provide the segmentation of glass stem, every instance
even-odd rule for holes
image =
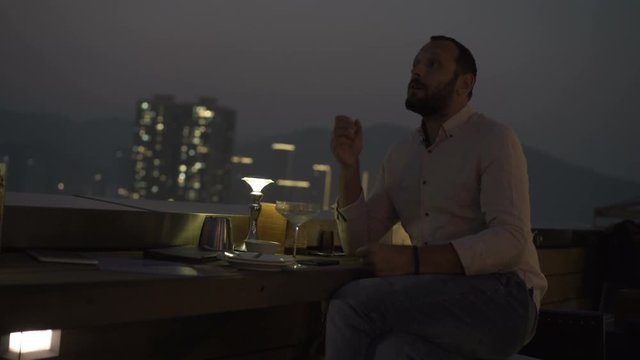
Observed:
[[[295,259],[296,255],[296,252],[298,239],[298,235],[300,224],[296,224],[295,229],[294,237],[293,250],[293,256]]]

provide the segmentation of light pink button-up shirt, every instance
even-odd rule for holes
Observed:
[[[538,307],[547,287],[546,279],[540,270],[537,252],[532,240],[528,186],[527,164],[519,141],[511,129],[476,112],[469,105],[446,121],[433,144],[425,150],[421,127],[412,133],[410,137],[392,147],[387,154],[375,187],[366,201],[362,196],[354,203],[339,210],[338,227],[343,247],[378,241],[399,220],[414,245],[451,243],[456,251],[467,275],[515,271],[534,292],[534,301]]]

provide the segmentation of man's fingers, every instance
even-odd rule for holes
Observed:
[[[336,116],[335,117],[335,123],[336,125],[341,124],[353,124],[354,120],[351,118],[345,115],[338,115]]]
[[[353,140],[344,138],[336,138],[334,139],[333,139],[331,144],[334,149],[338,148],[349,147],[353,146]]]
[[[358,120],[355,120],[347,116],[341,115],[339,115],[335,117],[334,127],[334,131],[338,130],[339,129],[347,129],[354,133],[356,132],[358,127],[360,126]]]
[[[354,128],[335,128],[333,134],[336,137],[344,137],[353,138],[355,134],[354,133]]]

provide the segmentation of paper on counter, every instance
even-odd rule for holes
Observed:
[[[144,259],[132,259],[110,258],[104,257],[106,258],[99,258],[98,267],[100,270],[111,271],[136,273],[140,273],[160,275],[187,276],[198,276],[198,271],[191,267],[173,262]]]

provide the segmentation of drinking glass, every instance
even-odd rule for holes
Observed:
[[[276,211],[284,217],[295,226],[295,230],[293,246],[293,257],[296,258],[296,248],[298,240],[298,233],[301,225],[313,217],[316,213],[320,211],[320,205],[313,203],[284,201],[276,201]]]

